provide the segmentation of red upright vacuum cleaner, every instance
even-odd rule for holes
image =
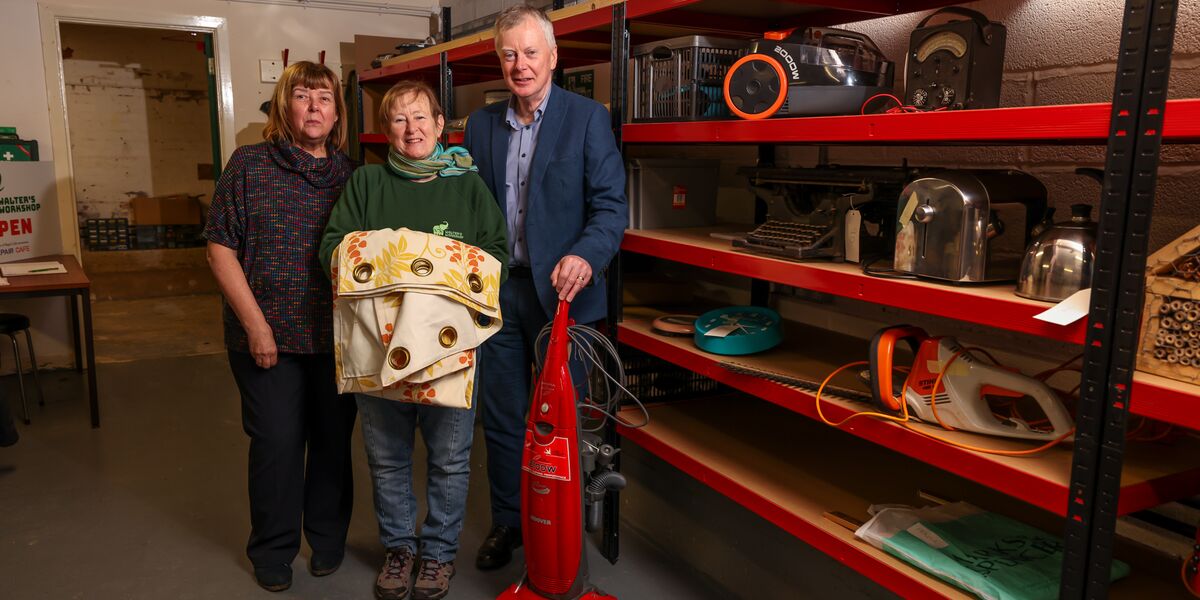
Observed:
[[[574,323],[568,318],[569,302],[560,300],[552,326],[546,358],[533,388],[522,460],[522,526],[525,550],[526,572],[521,581],[498,596],[498,600],[617,600],[614,596],[604,594],[589,582],[584,540],[584,479],[588,479],[588,530],[596,529],[599,519],[599,502],[606,490],[624,488],[624,478],[604,464],[600,474],[588,478],[588,463],[594,463],[595,451],[580,453],[581,438],[576,396],[568,364],[569,329]]]

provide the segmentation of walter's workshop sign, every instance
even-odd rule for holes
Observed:
[[[0,162],[0,262],[5,262],[62,253],[62,245],[55,190],[55,176],[52,162]]]

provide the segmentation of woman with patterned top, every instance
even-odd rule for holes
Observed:
[[[413,600],[436,600],[447,595],[465,511],[470,468],[469,460],[474,428],[474,402],[466,409],[406,403],[364,394],[356,394],[374,490],[376,514],[386,556],[375,586],[375,596],[383,600],[405,599],[411,590]],[[506,266],[508,255],[505,218],[464,148],[444,149],[437,141],[444,127],[444,114],[433,90],[422,82],[402,81],[393,86],[381,101],[379,119],[389,143],[388,164],[363,166],[354,173],[332,213],[321,245],[320,260],[329,274],[332,253],[350,232],[405,228],[440,235],[479,247]],[[418,536],[416,529],[417,508],[412,479],[412,460],[415,430],[419,428],[427,450],[426,496],[428,511]],[[411,576],[420,556],[415,583]]]
[[[292,580],[291,563],[301,547],[301,528],[313,552],[308,569],[317,578],[335,572],[342,562],[352,506],[352,474],[350,442],[356,416],[356,403],[336,391],[332,342],[332,291],[317,259],[318,245],[332,209],[353,169],[345,154],[346,118],[339,79],[329,68],[303,60],[286,67],[275,89],[262,142],[235,150],[216,187],[206,229],[208,261],[224,296],[224,328],[230,366],[241,394],[243,429],[250,438],[249,461],[250,536],[246,547],[258,585],[273,592],[289,588]]]

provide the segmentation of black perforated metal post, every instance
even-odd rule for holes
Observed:
[[[451,29],[452,25],[451,12],[451,7],[442,7],[440,16],[441,36],[441,42],[444,43],[451,40]]]
[[[618,150],[623,154],[622,133],[625,111],[627,71],[629,59],[629,33],[626,21],[625,3],[617,3],[612,6],[611,74],[610,89],[610,111],[611,123]],[[604,523],[600,547],[601,553],[610,563],[616,563],[619,557],[619,492],[614,490],[606,495],[603,508],[603,519]],[[608,267],[607,288],[609,337],[617,348],[617,325],[621,320],[622,306],[621,257],[619,251]],[[620,438],[615,429],[615,425],[610,424],[605,430],[605,442],[620,449]],[[614,469],[620,470],[620,452],[614,458]]]
[[[448,62],[448,56],[446,52],[441,52],[439,56],[439,80],[440,94],[444,112],[447,120],[455,118],[453,78],[452,68]]]
[[[554,70],[552,74],[554,85],[563,86],[565,78],[563,68],[560,66]],[[552,11],[564,8],[565,4],[565,0],[553,0],[549,8]]]
[[[1114,539],[1131,383],[1137,349],[1144,291],[1148,235],[1153,204],[1177,3],[1173,0],[1127,0],[1121,35],[1100,214],[1100,226],[1094,270],[1069,497],[1060,598],[1107,598]]]

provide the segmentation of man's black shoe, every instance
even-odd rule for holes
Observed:
[[[344,554],[340,554],[318,553],[314,552],[309,561],[309,570],[311,575],[315,577],[323,577],[332,574],[338,570],[343,561]]]
[[[254,577],[259,586],[268,591],[276,592],[287,590],[291,586],[292,580],[292,570],[290,565],[286,564],[273,565],[260,567],[254,567]]]
[[[513,550],[522,546],[523,541],[520,527],[494,526],[478,551],[476,562],[477,568],[481,570],[491,570],[498,569],[508,564],[511,560]]]

